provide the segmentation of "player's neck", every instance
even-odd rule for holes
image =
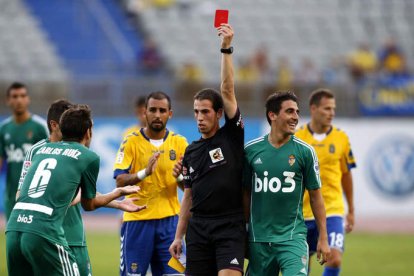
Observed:
[[[61,137],[57,134],[53,132],[52,132],[49,137],[49,141],[52,142],[57,142],[61,141]]]
[[[145,135],[150,139],[156,140],[163,139],[165,136],[167,130],[166,129],[162,129],[164,130],[157,132],[158,131],[154,131],[147,127],[145,127],[144,130]]]
[[[280,148],[281,147],[289,141],[291,137],[291,134],[289,134],[283,133],[273,128],[272,128],[268,136],[268,140],[270,144],[276,148]]]
[[[29,111],[26,111],[20,114],[18,114],[14,113],[13,116],[15,122],[19,124],[24,122],[28,120],[29,119],[31,115]]]
[[[315,133],[320,134],[326,133],[330,130],[332,126],[330,125],[327,126],[325,125],[320,124],[314,121],[311,121],[309,126],[310,126],[311,131]]]

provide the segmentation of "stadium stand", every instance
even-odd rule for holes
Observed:
[[[407,0],[388,1],[352,0],[348,1],[334,0],[330,1],[318,0],[311,1],[267,0],[251,1],[247,0],[231,1],[222,0],[216,1],[201,1],[187,0],[185,10],[180,4],[173,5],[166,9],[160,10],[154,7],[138,11],[144,27],[148,32],[158,34],[155,38],[159,45],[168,45],[160,48],[175,67],[179,67],[188,60],[196,60],[206,74],[207,80],[217,80],[219,73],[219,65],[216,61],[217,44],[215,40],[208,39],[215,30],[212,25],[215,8],[230,9],[230,22],[234,27],[238,34],[234,44],[238,56],[250,56],[256,48],[266,45],[269,51],[269,57],[272,61],[284,56],[288,56],[295,67],[299,66],[302,58],[312,58],[314,63],[320,68],[327,65],[334,56],[349,54],[360,42],[366,42],[372,45],[381,45],[387,37],[392,36],[400,42],[404,51],[407,55],[411,68],[414,54],[414,17],[411,16],[414,10],[414,2]],[[192,46],[182,47],[190,37],[192,42]],[[174,34],[174,40],[169,34]]]
[[[60,82],[65,81],[67,77],[67,73],[63,65],[52,44],[46,34],[40,26],[36,18],[30,15],[24,4],[20,1],[14,1],[0,0],[0,64],[0,80],[9,80],[18,79],[22,81],[56,81]]]

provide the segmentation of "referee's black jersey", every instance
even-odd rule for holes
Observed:
[[[191,211],[195,215],[206,217],[216,217],[242,213],[242,175],[244,152],[244,127],[242,117],[238,109],[233,119],[230,119],[225,115],[225,124],[212,137],[195,141],[187,147],[183,160],[183,164],[182,173],[184,177],[184,182],[185,188],[192,188],[192,207]]]

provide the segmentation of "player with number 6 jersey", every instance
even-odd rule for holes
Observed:
[[[62,226],[66,213],[79,188],[81,188],[81,202],[84,210],[92,210],[105,205],[120,196],[136,192],[140,189],[128,188],[118,188],[108,194],[96,196],[96,182],[99,170],[99,156],[88,149],[92,136],[92,122],[90,110],[86,105],[66,110],[63,114],[60,123],[63,141],[56,143],[47,143],[36,152],[32,159],[32,163],[22,184],[19,197],[12,211],[6,230],[6,247],[8,271],[9,276],[18,275],[79,275],[77,264],[73,255],[68,246]]]

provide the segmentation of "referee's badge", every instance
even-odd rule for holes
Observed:
[[[221,148],[217,148],[215,149],[214,149],[210,151],[209,152],[209,153],[212,163],[216,163],[220,161],[224,160],[224,158]]]
[[[172,149],[172,150],[169,151],[169,154],[170,160],[176,160],[176,151]]]

